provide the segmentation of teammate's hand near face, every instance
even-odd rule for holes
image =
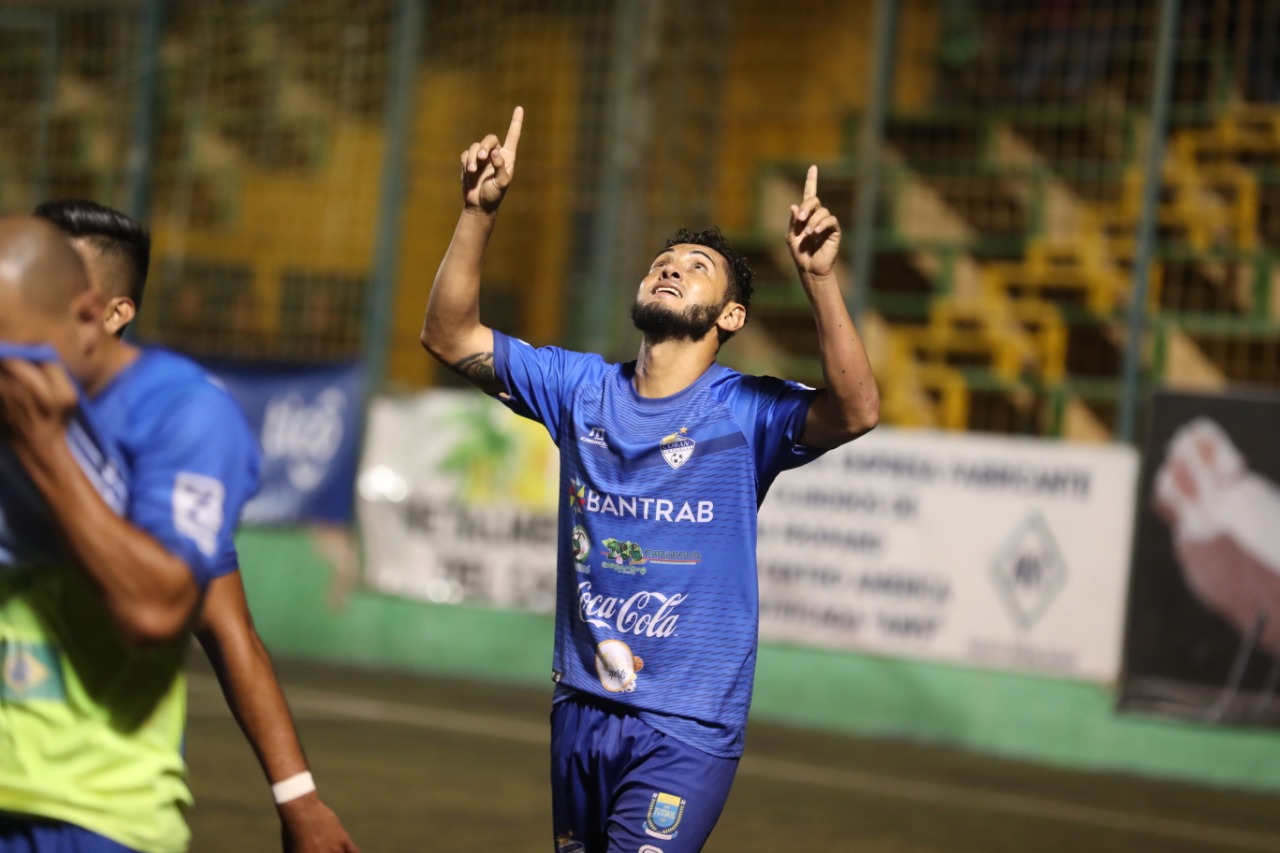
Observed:
[[[790,206],[791,215],[787,235],[787,243],[800,275],[828,276],[833,273],[838,254],[841,235],[840,225],[835,215],[822,205],[817,195],[817,183],[818,171],[816,166],[810,166],[807,173],[801,202]]]
[[[78,402],[76,391],[64,368],[56,363],[34,363],[19,359],[0,360],[0,433],[11,442],[17,451],[36,451],[62,442],[66,425]]]
[[[515,168],[516,154],[522,128],[523,108],[517,106],[513,112],[512,119],[505,139],[500,146],[497,136],[491,133],[472,145],[461,154],[461,176],[464,208],[492,213],[497,210],[513,178]]]

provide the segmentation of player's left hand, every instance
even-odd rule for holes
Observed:
[[[282,828],[282,848],[285,853],[360,853],[359,849],[350,837],[337,815],[313,793],[284,804],[278,807]]]
[[[490,134],[461,153],[461,174],[464,208],[480,210],[491,215],[496,212],[513,180],[524,115],[523,107],[517,106],[513,111],[511,122],[505,138],[501,143],[494,134]]]
[[[814,165],[808,168],[801,202],[790,206],[790,221],[787,234],[787,243],[800,275],[827,276],[832,274],[839,251],[841,232],[839,223],[835,215],[822,205],[817,193],[818,168]]]
[[[20,359],[2,359],[0,363],[0,433],[21,456],[25,450],[38,452],[63,440],[66,425],[78,403],[75,387],[63,367],[55,362],[35,363]]]

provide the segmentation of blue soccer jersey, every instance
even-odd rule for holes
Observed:
[[[39,491],[10,449],[0,443],[0,573],[60,560],[65,555],[56,526]],[[92,412],[83,404],[73,412],[67,427],[67,442],[76,461],[107,504],[117,513],[124,513],[128,495],[124,469],[114,445],[104,434]],[[0,358],[17,358],[39,363],[57,361],[57,354],[49,347],[0,344]]]
[[[109,615],[88,576],[64,560],[0,580],[0,735],[12,748],[0,750],[0,810],[19,822],[60,821],[86,831],[57,836],[77,842],[96,835],[143,853],[167,853],[188,848],[189,834],[182,813],[191,803],[181,751],[185,716],[184,641],[138,649],[130,645]],[[259,450],[235,402],[192,362],[164,351],[145,350],[86,405],[84,413],[118,449],[128,496],[114,504],[131,522],[185,562],[200,586],[237,567],[232,535],[242,506],[256,487]],[[95,471],[82,447],[76,454],[92,480]],[[78,447],[74,425],[69,440]]]
[[[715,363],[683,392],[661,399],[643,398],[633,389],[634,364],[609,364],[599,357],[551,347],[536,348],[495,331],[494,365],[514,411],[543,423],[560,449],[562,500],[560,515],[554,676],[562,697],[572,689],[632,706],[647,724],[711,755],[734,757],[741,755],[756,658],[758,611],[756,513],[778,472],[804,463],[821,453],[798,443],[815,390],[773,378],[745,376]]]
[[[243,506],[257,490],[261,454],[257,440],[235,401],[194,362],[163,349],[144,348],[136,359],[91,401],[94,412],[104,429],[117,440],[132,479],[127,517],[187,564],[201,586],[238,568],[233,536]]]

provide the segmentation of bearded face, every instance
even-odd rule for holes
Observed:
[[[643,333],[647,342],[651,344],[682,340],[695,341],[703,338],[716,327],[719,318],[728,301],[718,304],[696,304],[677,310],[657,302],[642,303],[638,298],[631,307],[631,318],[636,328]]]

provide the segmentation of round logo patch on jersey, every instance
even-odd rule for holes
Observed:
[[[609,639],[602,642],[597,646],[596,661],[597,674],[605,690],[613,693],[634,691],[636,687],[636,660],[629,646],[620,640]]]
[[[577,525],[573,528],[572,535],[572,549],[574,560],[580,563],[585,562],[590,552],[591,545],[590,540],[585,529],[582,525]]]

